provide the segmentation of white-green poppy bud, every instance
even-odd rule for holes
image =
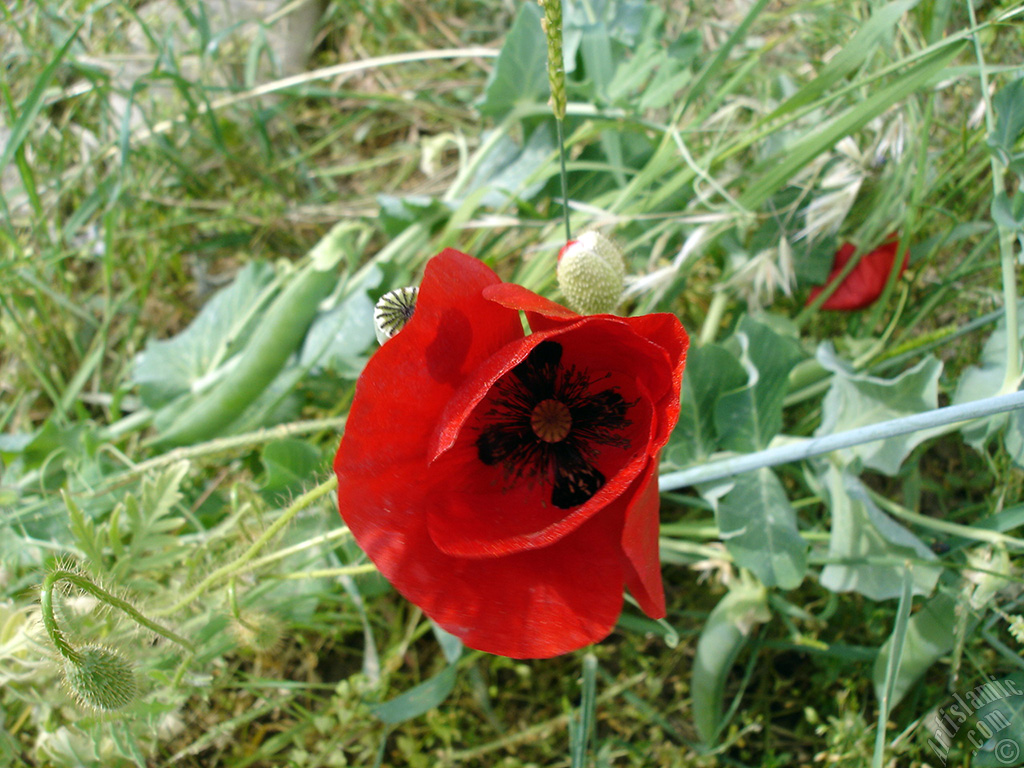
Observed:
[[[66,659],[64,666],[66,683],[79,702],[99,710],[110,711],[120,709],[127,705],[135,698],[137,691],[134,673],[130,662],[122,655],[110,649],[99,646],[88,646],[77,652],[79,659],[76,663]]]
[[[591,231],[583,234],[563,247],[559,254],[557,273],[559,286],[569,305],[576,312],[586,315],[612,312],[619,303],[623,291],[626,266],[621,250],[609,239],[600,233]]]
[[[396,335],[411,318],[413,314],[419,290],[419,287],[405,287],[387,293],[380,298],[375,307],[374,316],[376,336],[379,344],[383,345],[386,341]]]

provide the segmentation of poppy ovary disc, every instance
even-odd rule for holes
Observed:
[[[540,402],[533,410],[530,417],[530,422],[533,432],[543,441],[549,443],[561,442],[568,436],[572,426],[572,418],[568,406],[558,400],[552,399],[547,399]]]

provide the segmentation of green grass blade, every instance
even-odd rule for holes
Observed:
[[[10,106],[19,116],[12,126],[10,136],[0,158],[0,174],[5,170],[26,138],[30,128],[43,105],[43,98],[59,67],[85,21],[80,21],[71,32],[63,44],[56,52],[53,58],[38,77],[32,90],[23,104]]]
[[[818,76],[798,90],[794,95],[769,114],[762,122],[770,122],[780,116],[793,111],[812,102],[827,91],[830,87],[856,70],[873,51],[881,39],[892,31],[904,14],[918,4],[919,0],[897,0],[883,7],[871,16],[867,22],[863,24],[842,50],[825,65]]]
[[[901,594],[891,640],[892,644],[886,672],[883,698],[879,705],[877,729],[872,764],[872,768],[882,768],[884,759],[886,726],[888,718],[892,694],[896,684],[906,638],[912,599],[913,580],[911,576],[911,567],[909,563],[904,570]]]
[[[821,126],[812,129],[793,145],[787,148],[784,157],[772,156],[751,170],[751,175],[763,174],[739,198],[740,205],[754,210],[762,205],[806,164],[833,146],[844,137],[858,130],[893,105],[905,99],[931,81],[963,47],[962,41],[943,47],[924,58],[887,86],[871,94],[862,101]]]

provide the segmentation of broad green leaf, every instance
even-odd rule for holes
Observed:
[[[317,316],[306,335],[299,358],[301,368],[327,370],[354,378],[361,372],[365,362],[361,355],[375,343],[373,312],[375,304],[367,292],[379,284],[383,275],[380,269],[374,268],[368,272],[366,279],[335,306]]]
[[[709,746],[715,743],[722,725],[725,682],[738,656],[755,625],[770,620],[771,614],[768,608],[766,588],[748,576],[735,581],[728,592],[711,612],[701,632],[692,668],[691,689],[695,727],[703,743]]]
[[[893,629],[888,641],[890,651],[884,667],[881,671],[881,692],[876,684],[876,697],[878,701],[878,716],[876,738],[876,755],[885,738],[885,731],[892,708],[899,670],[904,657],[912,599],[912,571],[910,565],[902,570],[901,591]],[[877,682],[880,669],[876,666],[875,671]]]
[[[737,359],[723,347],[711,343],[700,347],[692,347],[688,352],[686,370],[683,379],[680,417],[666,452],[666,459],[678,467],[706,459],[718,448],[718,441],[714,421],[715,405],[721,393],[740,388],[745,384],[747,378],[744,369]]]
[[[1020,171],[1021,164],[1024,160],[1024,152],[1015,151],[1016,144],[1024,131],[1024,79],[1017,79],[1001,89],[992,99],[992,105],[996,120],[994,129],[987,138],[987,144],[1004,166]]]
[[[556,148],[555,133],[550,123],[544,123],[534,130],[522,148],[506,135],[498,141],[480,164],[461,199],[465,199],[481,190],[486,190],[476,203],[480,205],[499,207],[507,203],[510,198],[530,199],[542,189],[544,179],[534,180],[534,176],[547,162]]]
[[[267,444],[263,450],[261,458],[267,476],[262,491],[275,493],[297,488],[310,482],[320,468],[321,458],[319,451],[307,442],[295,439],[280,439]]]
[[[851,367],[836,356],[831,343],[826,342],[819,346],[817,357],[822,366],[834,374],[831,386],[822,404],[822,422],[815,434],[820,437],[934,409],[937,405],[938,380],[943,364],[933,356],[926,357],[912,368],[892,379],[885,379],[853,371]],[[898,473],[901,464],[914,447],[931,435],[927,430],[858,445],[838,452],[845,463],[859,457],[866,466],[892,476]]]
[[[899,598],[902,575],[908,559],[916,561],[934,561],[937,557],[918,537],[894,521],[877,507],[858,478],[829,465],[823,480],[828,492],[832,522],[828,557],[830,561],[821,572],[820,583],[833,592],[857,592],[874,600]],[[941,571],[940,567],[914,563],[913,571],[913,594],[926,595],[933,591]]]
[[[1011,231],[1017,231],[1024,228],[1024,192],[1019,189],[1014,192],[1013,198],[1009,197],[1005,191],[998,192],[992,201],[991,212],[994,221],[1000,226]]]
[[[264,290],[273,280],[275,270],[266,263],[253,261],[240,270],[231,284],[214,295],[185,330],[170,339],[149,341],[141,354],[136,358],[132,373],[132,381],[137,385],[144,404],[154,410],[168,403],[176,397],[191,391],[194,385],[208,375],[234,351],[239,348],[252,328],[253,310],[259,302]]]
[[[768,587],[794,588],[800,584],[807,570],[807,553],[808,545],[799,532],[795,513],[776,475],[769,469],[763,468],[737,476],[733,488],[716,503],[716,516],[721,538],[738,566],[749,569]]]
[[[609,41],[613,39],[630,50],[635,49],[643,29],[645,13],[649,5],[642,0],[566,0],[563,4],[563,47],[566,73],[571,75],[576,69],[576,56],[586,32],[599,24]],[[658,28],[658,23],[648,27],[648,31]],[[655,19],[659,24],[662,19]]]
[[[370,711],[382,721],[388,724],[398,724],[417,717],[437,707],[449,696],[456,682],[458,667],[450,664],[435,676],[390,700],[372,707]]]
[[[452,211],[444,201],[424,195],[416,195],[398,196],[386,194],[379,194],[376,199],[380,207],[379,222],[387,237],[394,238],[408,227],[416,223],[439,223]]]
[[[587,77],[592,83],[594,100],[607,104],[609,97],[609,87],[614,77],[616,66],[615,57],[608,31],[603,22],[598,22],[583,29],[580,50]]]
[[[1006,374],[1007,350],[1006,321],[1004,314],[983,346],[978,366],[969,366],[962,374],[953,397],[952,404],[958,404],[970,402],[999,394],[1003,386]],[[1007,414],[1002,414],[985,419],[972,422],[961,428],[961,433],[968,444],[981,451],[992,437],[1007,421]],[[1024,301],[1019,301],[1018,306],[1018,333],[1024,336]]]
[[[1005,436],[1005,445],[1007,452],[1014,463],[1019,467],[1024,468],[1024,409],[1019,409],[1008,414],[1008,421]]]
[[[742,452],[756,451],[765,448],[781,428],[783,401],[787,391],[789,371],[804,357],[798,343],[793,339],[779,335],[767,325],[746,316],[740,322],[736,338],[742,350],[740,361],[747,372],[747,384],[740,389],[723,394],[716,403],[714,421],[723,447]]]
[[[454,664],[461,656],[464,647],[462,641],[456,636],[448,632],[431,619],[430,623],[432,631],[442,650],[448,664]]]
[[[951,650],[954,642],[954,631],[958,620],[956,601],[944,592],[940,592],[926,601],[920,609],[910,617],[902,649],[902,657],[898,673],[891,692],[890,709],[894,708],[929,667]],[[884,694],[886,673],[892,649],[891,637],[881,648],[875,662],[872,676],[876,698],[881,701]]]
[[[547,71],[547,52],[546,41],[541,25],[542,12],[536,3],[523,3],[507,37],[486,85],[483,98],[478,106],[480,113],[500,120],[520,104],[534,104],[546,102],[550,92]]]

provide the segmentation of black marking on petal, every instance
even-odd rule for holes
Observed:
[[[543,341],[531,350],[527,358],[513,368],[512,372],[515,377],[531,394],[539,402],[553,397],[562,355],[562,346],[556,342],[548,341]]]
[[[536,479],[551,486],[551,502],[555,507],[566,509],[585,503],[606,484],[606,477],[592,462],[600,455],[599,445],[627,449],[630,441],[621,432],[632,423],[625,416],[636,401],[628,403],[614,387],[592,392],[596,383],[607,376],[595,379],[575,366],[562,367],[562,345],[553,341],[543,341],[532,349],[528,356],[495,384],[489,396],[490,407],[483,413],[475,445],[480,462],[488,466],[503,465],[506,477],[516,481]],[[548,399],[564,405],[571,417],[567,433],[556,440],[547,440],[535,430],[531,420],[537,407]]]
[[[484,464],[491,466],[511,459],[518,454],[522,454],[526,445],[532,442],[532,430],[529,434],[515,423],[500,423],[485,429],[478,437],[476,443],[479,458]]]
[[[594,443],[627,448],[630,441],[619,433],[633,422],[625,418],[626,413],[636,402],[627,402],[616,390],[608,389],[581,398],[569,408],[577,438],[587,443]]]
[[[552,494],[552,504],[558,508],[565,509],[582,504],[590,499],[605,483],[605,477],[597,468],[582,462],[579,466],[567,470],[562,467],[558,467]]]

